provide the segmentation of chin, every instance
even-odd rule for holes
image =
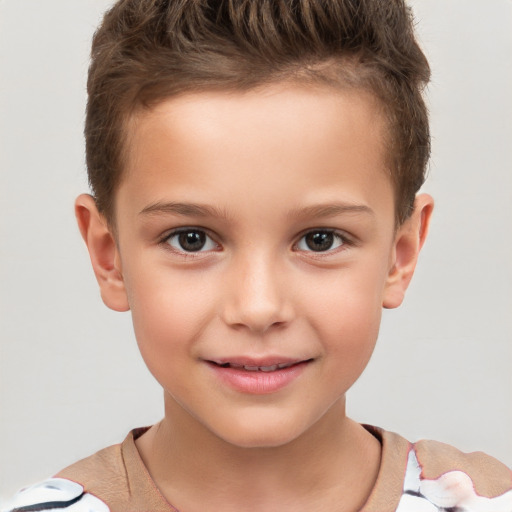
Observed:
[[[289,436],[284,436],[252,435],[238,435],[236,436],[224,436],[223,440],[233,446],[246,449],[254,449],[275,448],[286,445],[295,439],[297,437]]]
[[[295,440],[303,433],[303,429],[298,428],[297,424],[289,424],[281,422],[271,421],[264,422],[260,419],[246,424],[239,421],[235,421],[230,424],[228,428],[221,431],[214,432],[219,437],[229,444],[242,448],[274,448],[285,445]]]

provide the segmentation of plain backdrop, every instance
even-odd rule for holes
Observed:
[[[130,322],[130,315],[111,312],[102,303],[73,215],[73,197],[87,190],[82,132],[86,97],[85,86],[90,38],[109,0],[0,0],[0,497],[5,498],[20,487],[49,476],[70,463],[105,446],[122,440],[130,428],[154,423],[162,414],[161,392],[139,357]],[[424,189],[436,197],[436,208],[430,234],[405,303],[400,309],[385,312],[380,341],[370,365],[348,396],[348,411],[355,419],[399,432],[411,440],[433,438],[456,445],[465,451],[484,450],[512,466],[512,124],[512,4],[511,0],[411,0],[420,40],[430,60],[434,76],[428,94],[432,122],[433,150],[429,179]]]

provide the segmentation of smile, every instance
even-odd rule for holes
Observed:
[[[268,394],[277,392],[286,387],[298,379],[314,359],[296,360],[277,359],[256,361],[241,358],[232,360],[207,360],[208,365],[213,371],[215,378],[223,384],[238,392],[258,395]]]

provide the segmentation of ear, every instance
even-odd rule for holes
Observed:
[[[432,197],[427,194],[421,194],[416,197],[413,213],[398,229],[395,237],[391,265],[384,292],[383,303],[383,307],[388,308],[396,308],[402,303],[406,291],[414,272],[420,251],[425,241],[434,205]]]
[[[95,275],[99,285],[103,302],[110,308],[116,311],[126,311],[130,309],[123,279],[119,251],[114,237],[104,217],[98,212],[94,198],[87,194],[82,194],[75,200],[75,213],[81,234],[87,246]]]

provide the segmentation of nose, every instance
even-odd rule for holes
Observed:
[[[279,269],[276,261],[270,255],[255,254],[241,259],[233,267],[225,289],[225,300],[223,308],[224,321],[232,328],[241,329],[246,329],[253,333],[263,334],[273,327],[284,326],[292,320],[294,314],[283,272]]]

